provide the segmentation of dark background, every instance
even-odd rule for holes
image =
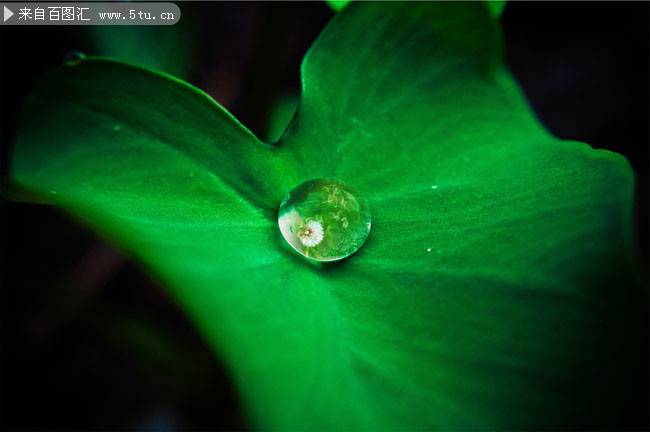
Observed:
[[[2,429],[238,429],[247,427],[232,383],[193,327],[162,288],[129,259],[102,243],[92,234],[66,217],[61,211],[45,206],[3,202],[1,207]],[[539,117],[555,135],[619,152],[628,157],[637,174],[638,242],[643,268],[647,275],[648,235],[649,52],[649,3],[561,2],[535,3],[509,3],[502,18],[508,62]],[[207,91],[255,132],[262,133],[272,100],[278,95],[299,90],[299,63],[305,51],[333,14],[322,2],[307,3],[226,3],[180,4],[184,14],[191,8],[198,20],[198,58],[203,60],[192,69],[189,80]],[[42,71],[60,63],[68,51],[86,47],[78,30],[48,27],[1,28],[2,176],[6,177],[18,106]],[[625,429],[647,429],[648,394],[639,394],[638,416],[629,418]],[[639,379],[648,383],[648,370],[639,371]],[[647,346],[639,348],[639,355],[649,359]]]

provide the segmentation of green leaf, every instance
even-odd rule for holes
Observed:
[[[195,41],[197,24],[188,7],[183,13],[183,19],[178,23],[172,26],[90,26],[84,29],[84,34],[87,39],[91,55],[99,55],[113,58],[136,65],[165,72],[181,78],[187,77],[195,57],[196,48]]]
[[[330,8],[337,12],[341,10],[351,2],[351,0],[325,0],[325,1]]]
[[[279,140],[290,123],[297,109],[298,99],[297,95],[285,94],[276,98],[271,108],[267,126],[264,137],[266,142],[273,143]]]
[[[496,18],[499,18],[503,11],[506,5],[507,1],[505,0],[484,0],[492,16]],[[325,0],[325,1],[331,9],[338,12],[347,6],[353,0]]]
[[[13,161],[13,175],[22,185],[64,207],[133,254],[167,284],[230,369],[254,426],[276,429],[535,429],[616,426],[629,381],[613,367],[625,353],[626,343],[646,343],[624,328],[628,302],[635,301],[632,237],[633,174],[623,157],[578,143],[558,141],[538,124],[502,62],[498,27],[480,3],[354,3],[337,15],[308,52],[302,67],[303,94],[296,117],[276,147],[263,144],[206,95],[177,79],[100,58],[60,68],[45,76],[25,106]],[[307,179],[333,176],[357,188],[370,201],[374,224],[367,243],[351,258],[330,266],[313,266],[289,251],[277,228],[275,211],[284,193]]]
[[[507,3],[507,0],[487,0],[486,2],[489,10],[491,14],[494,18],[499,18],[503,12],[504,9]]]

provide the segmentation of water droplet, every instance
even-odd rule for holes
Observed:
[[[120,124],[116,124],[112,126],[114,127],[112,128],[114,132],[120,132],[122,130],[122,126]]]
[[[431,252],[432,250],[432,248],[427,248],[427,252]]]
[[[367,203],[355,189],[339,181],[330,179],[317,179],[302,183],[287,194],[280,205],[278,217],[278,223],[283,236],[292,248],[307,258],[319,261],[335,261],[348,257],[359,249],[367,239],[371,224],[370,210]]]
[[[72,50],[67,52],[64,56],[64,63],[67,65],[75,65],[81,62],[86,59],[86,55],[82,52],[78,50]]]
[[[431,188],[433,190],[437,189],[439,187],[436,185],[432,185]]]

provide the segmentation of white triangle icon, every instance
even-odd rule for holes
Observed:
[[[3,22],[5,22],[15,14],[9,9],[5,6],[4,7],[4,17]]]

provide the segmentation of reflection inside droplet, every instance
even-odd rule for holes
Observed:
[[[281,203],[278,216],[278,223],[283,236],[291,247],[307,258],[319,261],[334,261],[342,259],[354,253],[363,245],[369,234],[371,223],[370,211],[367,203],[355,189],[339,181],[330,179],[317,179],[302,183],[287,194]]]

